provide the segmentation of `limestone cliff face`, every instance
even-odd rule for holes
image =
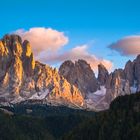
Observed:
[[[20,87],[22,83],[23,77],[23,71],[22,62],[18,56],[16,55],[15,55],[12,60],[11,63],[11,65],[10,65],[8,73],[9,73],[9,81],[8,79],[9,85],[9,93],[14,95],[15,94],[19,94],[20,90]]]
[[[87,93],[91,93],[96,91],[99,87],[98,82],[93,71],[90,66],[86,61],[82,60],[79,60],[74,63],[71,61],[66,61],[60,66],[59,71],[60,75],[64,76],[67,80],[69,82],[79,88],[79,89],[82,93],[85,98],[86,94]]]
[[[106,91],[106,96],[105,94],[108,103],[109,103],[114,99],[119,96],[127,94],[130,94],[130,85],[128,80],[126,78],[125,80],[125,75],[123,69],[117,69],[112,73],[110,74],[108,79],[105,85],[107,90]]]
[[[107,80],[109,77],[109,73],[103,64],[99,64],[98,67],[98,81],[100,85],[105,85],[107,81]]]
[[[134,69],[133,62],[132,62],[129,60],[126,64],[124,69],[125,77],[129,82],[130,86],[133,86],[134,82]]]
[[[33,75],[33,71],[35,67],[35,62],[32,51],[31,52],[31,47],[29,42],[26,40],[23,42],[23,50],[22,59],[24,71],[25,72],[27,76],[32,76]]]
[[[140,91],[140,56],[139,54],[135,60],[134,60],[133,64],[134,70],[133,68],[134,74],[134,82],[136,83],[133,83],[137,85],[137,91]]]
[[[4,46],[4,45],[2,41],[0,41],[0,81],[3,79],[6,73],[6,71],[9,66],[10,60],[10,56],[8,48]]]
[[[19,36],[15,35],[6,35],[0,41],[0,102],[5,102],[14,103],[19,102],[25,100],[44,100],[45,103],[60,104],[71,106],[84,107],[85,105],[83,97],[81,94],[80,90],[73,85],[69,83],[68,82],[63,76],[60,76],[57,70],[50,67],[34,60],[34,57],[31,48],[30,43],[26,40],[22,42],[22,40]]]

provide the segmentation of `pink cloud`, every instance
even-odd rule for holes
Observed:
[[[49,28],[31,28],[27,31],[21,29],[14,32],[15,33],[21,36],[23,40],[29,40],[31,44],[33,52],[34,52],[35,58],[45,63],[52,64],[50,65],[55,64],[55,65],[59,63],[59,64],[65,61],[66,60],[70,60],[75,61],[79,59],[83,59],[87,61],[91,66],[93,70],[97,71],[98,64],[101,63],[109,70],[111,70],[112,66],[112,62],[111,62],[108,60],[99,58],[94,55],[89,53],[88,51],[88,47],[87,45],[77,46],[68,51],[64,52],[65,53],[60,53],[59,49],[61,48],[68,43],[69,39],[65,36],[63,32],[60,32],[56,30]]]
[[[58,63],[62,62],[66,60],[70,60],[75,61],[79,59],[83,59],[87,61],[91,66],[94,71],[97,71],[98,65],[98,64],[102,63],[109,71],[112,69],[113,65],[111,61],[104,59],[99,58],[94,55],[89,53],[87,49],[88,49],[88,46],[86,45],[81,45],[83,46],[78,46],[62,54],[58,53],[52,54],[54,55],[51,55],[47,54],[49,55],[42,54],[39,59],[45,62],[50,63]]]
[[[60,32],[56,30],[50,28],[46,28],[41,27],[37,28],[31,28],[27,31],[21,29],[14,32],[17,34],[21,36],[24,41],[25,39],[30,41],[32,48],[33,51],[35,55],[37,55],[42,52],[45,51],[55,51],[59,49],[68,43],[69,40],[68,37],[65,36],[63,32]]]
[[[116,42],[110,45],[109,48],[111,48],[111,49],[119,52],[120,54],[125,55],[136,55],[140,54],[140,36],[138,35],[136,36],[130,36],[123,38],[120,40],[119,40]]]

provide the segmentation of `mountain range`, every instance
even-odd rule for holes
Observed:
[[[131,94],[140,91],[140,55],[132,62],[129,60],[126,64],[124,69],[115,69],[114,72],[109,73],[103,64],[98,64],[98,76],[96,77],[94,72],[86,61],[81,59],[74,62],[70,60],[65,61],[60,67],[59,69],[53,68],[51,66],[47,65],[35,60],[31,47],[30,42],[26,40],[22,40],[21,36],[15,35],[5,35],[0,41],[0,104],[7,106],[18,103],[39,104],[45,104],[55,106],[64,105],[72,108],[85,109],[97,111],[104,110],[109,108],[110,104],[116,97],[128,94]]]

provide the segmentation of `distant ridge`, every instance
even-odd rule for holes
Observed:
[[[51,68],[50,66],[46,65],[34,60],[34,56],[32,52],[30,43],[26,40],[22,41],[21,37],[17,35],[5,35],[0,41],[0,105],[8,105],[18,103],[22,101],[27,101],[39,102],[43,104],[56,105],[63,105],[68,106],[74,108],[88,109],[98,111],[108,109],[110,104],[112,100],[119,96],[134,93],[140,91],[140,54],[132,63],[129,59],[124,69],[117,69],[113,72],[109,74],[109,73],[103,64],[98,64],[98,77],[96,78],[94,73],[89,64],[84,60],[79,60],[75,62],[75,63],[69,60],[64,62],[60,67],[59,70]]]

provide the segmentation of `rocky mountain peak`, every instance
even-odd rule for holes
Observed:
[[[2,39],[2,41],[5,47],[6,45],[8,48],[9,49],[12,51],[13,51],[13,46],[18,43],[19,44],[21,45],[22,44],[22,40],[20,36],[16,35],[12,34],[14,35],[7,35],[9,34],[5,35]]]
[[[140,54],[138,55],[137,56],[135,60],[137,61],[140,61]]]
[[[130,59],[126,64],[124,69],[125,77],[129,82],[130,86],[133,86],[134,82],[134,66],[132,61],[131,63]]]
[[[64,63],[61,64],[60,68],[59,68],[59,73],[60,73],[60,75],[63,75],[67,80],[71,82],[74,82],[72,77],[71,77],[71,74],[73,75],[74,73],[73,72],[74,72],[74,67],[75,67],[75,64],[70,60],[65,61]],[[71,79],[72,78],[72,79]]]
[[[99,85],[98,84],[97,80],[93,71],[88,63],[84,60],[77,60],[79,61],[75,61],[75,63],[74,63],[70,61],[66,61],[60,66],[59,71],[60,75],[64,76],[64,78],[66,78],[68,82],[74,85],[80,89],[80,90],[83,94],[83,96],[86,96],[85,93],[93,92],[97,90]]]
[[[84,70],[92,71],[93,72],[90,66],[85,60],[80,59],[77,61],[75,61],[75,66],[81,68],[86,69]]]
[[[25,100],[43,100],[43,102],[55,105],[56,104],[58,104],[79,107],[83,107],[85,106],[84,99],[80,92],[78,88],[71,84],[62,76],[60,76],[57,70],[52,68],[51,67],[41,63],[34,60],[34,56],[29,41],[25,40],[22,43],[22,40],[20,36],[16,35],[5,35],[0,41],[0,101],[8,102],[13,103],[19,102]]]
[[[100,84],[101,85],[105,85],[106,81],[107,80],[109,76],[109,72],[108,71],[103,64],[99,64],[98,67],[98,81]]]

